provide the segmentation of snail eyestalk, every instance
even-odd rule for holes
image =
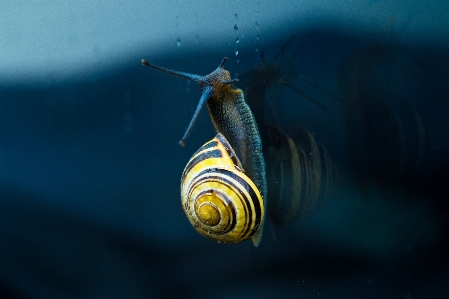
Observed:
[[[192,81],[199,82],[201,78],[203,78],[204,77],[198,75],[182,72],[177,71],[164,68],[150,63],[144,59],[142,59],[141,62],[142,65],[151,67],[169,74],[188,80]]]
[[[228,57],[224,57],[224,58],[221,63],[220,62],[219,68],[224,69],[224,66],[228,59]]]
[[[206,86],[203,92],[196,109],[190,123],[185,132],[182,138],[179,142],[179,146],[184,146],[186,140],[190,134],[191,131],[193,127],[204,104],[214,92],[212,88],[208,86]]]

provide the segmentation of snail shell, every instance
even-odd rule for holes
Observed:
[[[190,222],[198,232],[207,237],[225,243],[236,243],[244,241],[254,235],[258,230],[262,223],[264,215],[264,203],[260,192],[251,179],[245,174],[240,162],[230,144],[222,134],[218,133],[214,139],[206,143],[195,153],[187,164],[182,175],[181,184],[181,198],[183,208]]]

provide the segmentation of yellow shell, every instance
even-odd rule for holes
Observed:
[[[190,222],[198,232],[207,237],[225,243],[237,243],[246,240],[258,232],[264,218],[264,206],[262,197],[260,192],[250,178],[246,176],[240,163],[231,146],[222,134],[218,133],[215,138],[202,146],[192,157],[184,169],[181,181],[181,198],[183,208]]]

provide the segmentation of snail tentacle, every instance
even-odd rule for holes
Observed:
[[[206,86],[203,90],[203,92],[196,109],[190,123],[185,132],[182,138],[179,142],[180,145],[183,146],[185,145],[185,141],[188,137],[197,119],[199,114],[203,107],[205,103],[214,92],[212,88],[208,86]]]
[[[141,62],[142,65],[151,67],[169,74],[185,79],[192,81],[199,82],[203,77],[199,75],[188,73],[177,71],[161,67],[150,63],[144,59],[142,59]]]

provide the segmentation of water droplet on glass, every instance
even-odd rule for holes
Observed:
[[[236,57],[238,55],[238,51],[236,49],[235,53]]]
[[[238,21],[238,14],[234,14],[235,17]]]
[[[255,28],[257,31],[260,30],[260,25],[256,20],[255,27]]]
[[[254,13],[254,14],[258,14],[260,12],[256,10]]]
[[[259,46],[256,46],[255,51],[258,52],[259,52]]]
[[[200,44],[200,39],[199,35],[195,35],[194,40],[194,42],[198,44],[199,42]]]
[[[237,34],[238,32],[238,28],[236,24],[234,26],[234,30]]]
[[[177,42],[177,46],[180,47],[181,47],[181,41],[178,37],[176,44]]]
[[[259,41],[260,39],[260,35],[258,33],[256,36],[256,40]]]
[[[239,43],[239,38],[237,38],[239,37],[235,38],[235,42],[238,43]]]

